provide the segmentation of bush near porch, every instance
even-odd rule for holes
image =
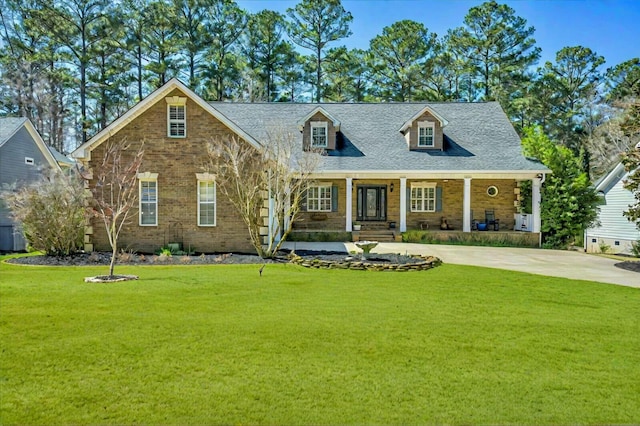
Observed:
[[[122,267],[123,273],[140,275],[140,281],[107,285],[81,283],[84,276],[102,272],[102,267],[27,267],[0,263],[0,342],[0,418],[3,424],[429,424],[631,424],[639,420],[640,366],[638,289],[482,268],[447,265],[425,272],[397,275],[342,270],[316,271],[292,265],[267,265],[260,277],[258,265]]]
[[[539,235],[527,232],[504,232],[482,231],[465,232],[455,231],[432,231],[410,230],[402,234],[402,242],[411,243],[436,244],[450,244],[503,247],[539,247]]]

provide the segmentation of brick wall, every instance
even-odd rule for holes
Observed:
[[[153,252],[169,242],[178,242],[199,252],[253,251],[246,226],[233,207],[218,190],[217,195],[216,227],[198,227],[197,212],[197,173],[205,172],[207,161],[207,144],[233,135],[229,129],[190,99],[186,103],[187,138],[167,138],[167,105],[163,98],[111,137],[117,141],[125,138],[136,145],[144,141],[145,154],[140,172],[158,173],[158,226],[139,226],[138,208],[131,212],[129,223],[124,227],[119,240],[119,247],[144,252]],[[96,250],[110,250],[103,224],[94,219],[92,241]],[[92,151],[90,166],[103,156],[105,143]],[[177,90],[167,96],[186,96]]]

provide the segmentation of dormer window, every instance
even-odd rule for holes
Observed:
[[[434,136],[435,122],[418,122],[418,147],[434,147]]]
[[[167,136],[173,138],[182,138],[186,137],[186,98],[182,98],[177,96],[165,98],[167,105]]]
[[[311,122],[311,147],[316,148],[327,148],[328,144],[328,127],[327,122]]]

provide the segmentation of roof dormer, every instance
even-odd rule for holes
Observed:
[[[340,129],[340,122],[332,116],[322,107],[317,107],[308,114],[297,122],[298,127],[303,134],[303,145],[305,149],[319,149],[332,150],[336,149],[336,136]]]
[[[444,150],[444,136],[443,129],[448,123],[446,119],[440,115],[429,106],[426,106],[405,122],[399,131],[404,134],[408,146],[410,150]]]

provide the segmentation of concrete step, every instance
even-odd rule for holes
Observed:
[[[360,231],[358,236],[358,240],[363,241],[368,241],[391,242],[396,241],[396,235],[399,235],[393,231],[373,230]]]

